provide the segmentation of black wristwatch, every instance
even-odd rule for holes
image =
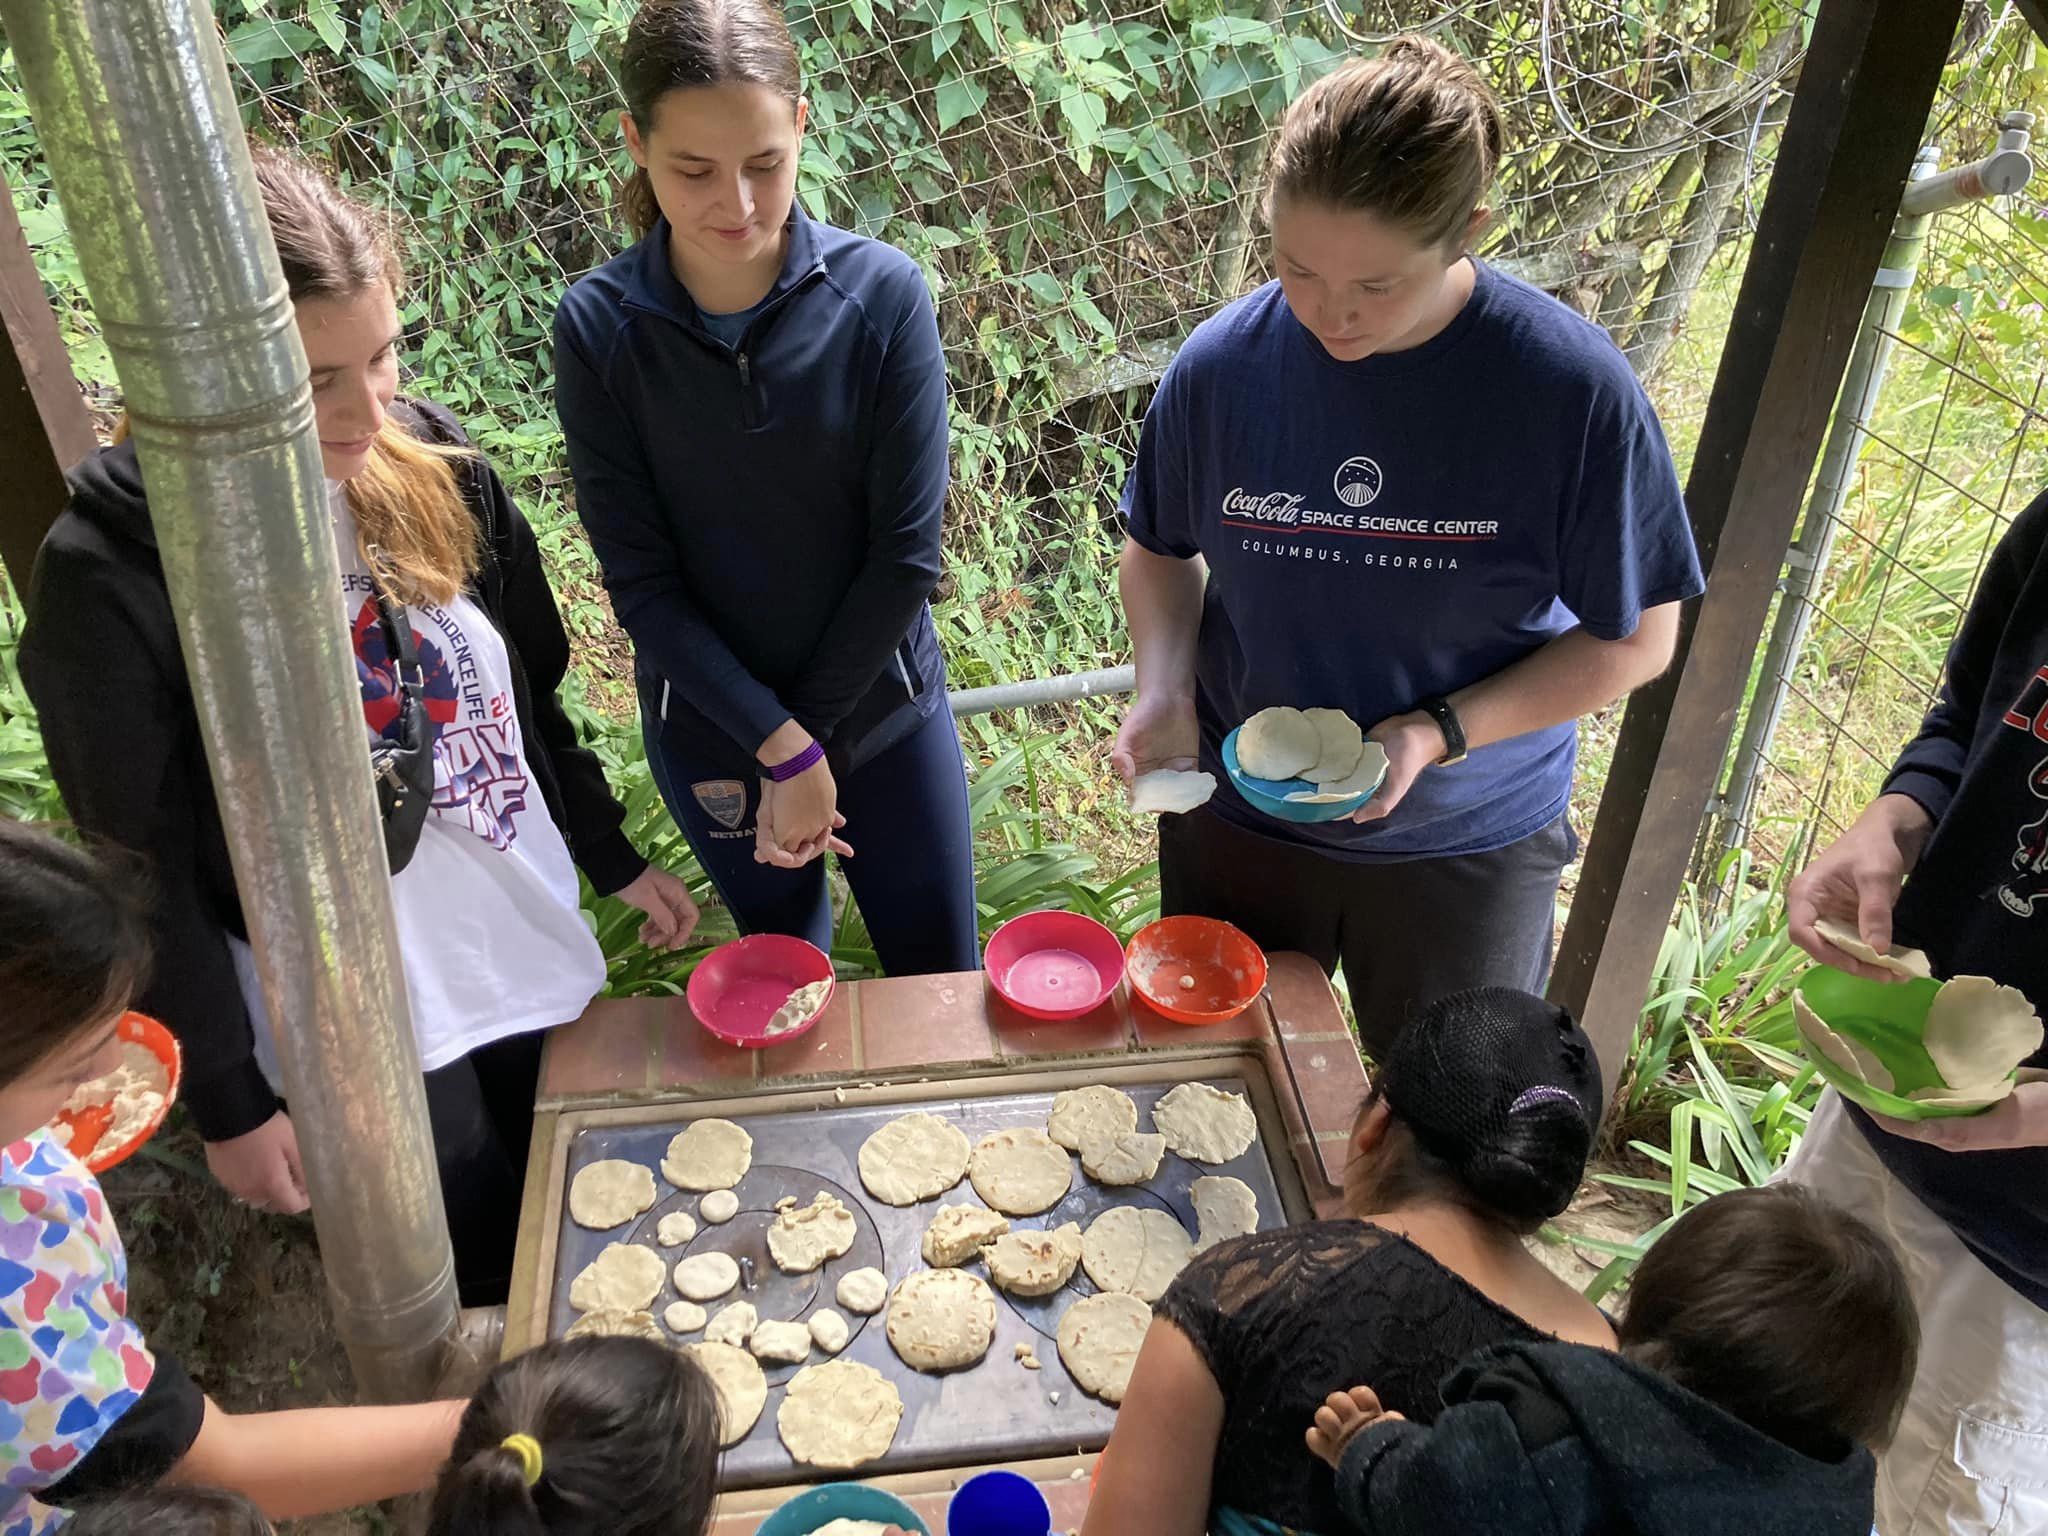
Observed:
[[[1438,724],[1446,745],[1446,751],[1435,763],[1441,767],[1461,762],[1467,756],[1467,738],[1459,717],[1447,698],[1433,697],[1420,701],[1415,710],[1429,715]]]

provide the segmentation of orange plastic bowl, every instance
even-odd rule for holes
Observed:
[[[121,1041],[137,1044],[149,1051],[165,1068],[166,1084],[163,1104],[150,1121],[134,1135],[119,1143],[104,1142],[113,1120],[112,1102],[90,1105],[78,1111],[61,1110],[52,1123],[68,1126],[71,1133],[67,1149],[97,1175],[125,1161],[160,1128],[175,1100],[181,1076],[182,1058],[179,1044],[167,1028],[155,1019],[130,1011],[119,1020],[115,1033]]]
[[[1197,1026],[1220,1023],[1238,1016],[1256,999],[1266,982],[1268,967],[1262,949],[1244,933],[1225,921],[1200,916],[1187,915],[1160,919],[1135,934],[1126,953],[1126,974],[1133,993],[1171,1021]]]

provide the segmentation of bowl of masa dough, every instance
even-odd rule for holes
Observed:
[[[1302,710],[1281,706],[1260,710],[1226,736],[1220,750],[1228,781],[1246,802],[1272,818],[1299,824],[1327,823],[1354,814],[1376,793],[1385,775],[1388,760],[1378,743],[1365,740],[1355,721],[1338,709]]]
[[[814,1488],[782,1504],[757,1528],[757,1536],[877,1536],[892,1526],[916,1536],[930,1536],[929,1527],[903,1500],[883,1490],[858,1483],[833,1483]]]

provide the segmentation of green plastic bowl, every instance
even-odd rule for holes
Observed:
[[[1941,983],[1927,978],[1895,983],[1873,981],[1826,966],[1815,966],[1806,971],[1795,989],[1825,1024],[1873,1052],[1893,1076],[1897,1093],[1875,1088],[1836,1064],[1800,1034],[1798,1044],[1821,1076],[1845,1097],[1874,1113],[1908,1121],[1963,1117],[1983,1113],[1983,1108],[1931,1104],[1904,1096],[1914,1090],[1947,1086],[1923,1045],[1926,1015]]]

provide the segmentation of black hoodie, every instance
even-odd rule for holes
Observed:
[[[132,441],[99,451],[71,472],[71,502],[42,544],[28,592],[28,622],[18,654],[53,772],[73,820],[86,832],[143,857],[150,871],[154,974],[136,1007],[162,1020],[181,1041],[186,1062],[182,1094],[207,1141],[225,1140],[256,1129],[277,1111],[278,1100],[255,1062],[252,1030],[226,937],[247,932]],[[568,644],[531,529],[495,473],[479,458],[458,469],[463,498],[481,528],[484,556],[469,593],[497,627],[511,656],[516,707],[535,779],[576,860],[600,893],[616,892],[646,867],[621,830],[624,812],[555,696],[570,660]],[[428,402],[404,402],[398,415],[422,440],[467,443],[452,415]]]
[[[1804,1455],[1664,1378],[1609,1351],[1556,1342],[1507,1346],[1475,1356],[1445,1381],[1445,1410],[1430,1428],[1399,1420],[1362,1431],[1346,1448],[1335,1483],[1351,1531],[1378,1536],[1715,1536],[1868,1536],[1873,1529],[1875,1460],[1845,1439],[1827,1460]]]

